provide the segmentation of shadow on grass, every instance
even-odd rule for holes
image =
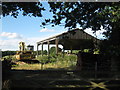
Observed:
[[[28,64],[32,64],[41,63],[37,60],[19,60],[20,62],[24,62]]]
[[[19,89],[23,89],[27,88],[31,90],[35,89],[46,88],[69,88],[69,89],[74,87],[75,88],[85,89],[88,90],[88,88],[92,88],[91,87],[90,81],[94,81],[96,83],[103,82],[107,82],[107,87],[110,88],[115,88],[119,86],[118,84],[120,83],[120,79],[119,77],[117,81],[116,78],[113,78],[111,72],[107,71],[102,72],[88,71],[78,71],[72,68],[76,68],[72,66],[71,66],[70,67],[64,68],[49,68],[42,70],[11,70],[10,78],[11,82],[9,86],[10,88],[14,90],[14,89],[18,90]],[[89,85],[89,87],[85,87],[85,85]],[[73,69],[70,69],[71,68]],[[112,83],[113,82],[115,83]]]
[[[92,74],[91,71],[86,72],[73,70],[57,69],[50,69],[50,68],[46,70],[12,70],[11,73],[12,73],[11,76],[11,83],[12,81],[11,86],[13,88],[30,88],[28,89],[32,90],[31,88],[37,89],[44,88],[74,88],[72,87],[76,88],[80,88],[86,90],[84,89],[88,90],[88,88],[91,88],[91,83],[90,83],[91,81],[97,83],[95,84],[102,82],[107,82],[104,84],[108,86],[105,86],[111,90],[110,88],[115,88],[120,86],[118,85],[120,82],[120,78],[117,80],[113,78],[109,78],[104,76],[104,78],[95,78],[94,75],[94,71]],[[108,73],[107,71],[106,73]]]

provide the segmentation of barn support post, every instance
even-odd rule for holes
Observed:
[[[38,52],[39,48],[39,44],[37,44],[37,58],[39,54]]]
[[[47,44],[48,42],[48,58],[50,55],[50,42],[48,40]]]
[[[55,41],[56,47],[56,55],[58,55],[58,45],[59,39],[57,37]]]
[[[41,43],[41,56],[43,56],[43,43]]]

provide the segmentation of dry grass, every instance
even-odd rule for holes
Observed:
[[[76,63],[74,63],[70,61],[59,61],[52,63],[44,64],[43,67],[44,71],[46,69],[71,69],[69,70],[74,69]],[[17,64],[19,65],[11,68],[13,69],[24,70],[41,70],[41,64],[29,64],[21,62],[22,63]]]
[[[18,64],[18,66],[12,67],[12,69],[25,70],[40,70],[40,64],[30,64],[24,63],[26,64]]]
[[[77,59],[76,61],[77,58],[76,55],[68,55],[70,56],[67,55],[66,54],[64,58],[60,56],[58,56],[55,62],[48,63],[43,65],[42,67],[41,64],[36,63],[38,64],[29,64],[21,62],[19,62],[18,61],[17,66],[11,68],[14,69],[29,70],[38,70],[45,69],[43,70],[48,69],[71,69],[69,70],[74,69],[74,68],[76,64]],[[37,60],[41,59],[41,58],[40,56]]]
[[[70,63],[70,61],[56,61],[58,62],[46,64],[44,67],[44,69],[53,69],[51,68],[58,69],[74,69],[69,67],[74,66],[76,66],[71,64],[73,63]]]

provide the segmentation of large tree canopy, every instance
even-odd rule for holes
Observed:
[[[3,2],[2,5],[2,14],[5,18],[5,16],[10,15],[14,17],[15,18],[17,18],[18,14],[19,16],[19,11],[22,11],[22,15],[25,16],[31,16],[38,17],[42,17],[41,11],[44,11],[45,10],[41,3],[39,2]]]
[[[105,48],[105,49],[107,48],[109,52],[113,54],[113,50],[115,53],[115,54],[120,55],[120,18],[120,3],[118,2],[111,2],[107,3],[103,2],[50,2],[48,3],[50,6],[50,12],[53,13],[53,18],[46,18],[44,22],[40,23],[44,26],[47,24],[51,24],[53,26],[57,25],[61,25],[61,24],[71,29],[72,28],[76,28],[77,24],[78,25],[83,28],[83,31],[86,28],[91,28],[95,31],[100,30],[100,27],[103,26],[103,29],[107,30],[104,33],[108,40],[107,39],[107,44]],[[31,2],[33,3],[19,3],[13,2],[15,3],[2,3],[2,7],[3,13],[2,11],[3,16],[11,15],[12,16],[16,18],[18,16],[19,12],[19,10],[22,10],[24,12],[22,13],[25,17],[25,15],[38,17],[42,17],[42,16],[41,12],[45,10],[41,3],[35,2],[36,3]],[[109,43],[109,47],[108,45]]]
[[[103,3],[87,2],[89,3],[84,2],[80,3],[81,2],[73,2],[75,3],[65,2],[66,3],[58,2],[60,3],[49,2],[51,9],[50,11],[54,13],[53,19],[49,19],[44,23],[48,23],[48,22],[56,24],[54,25],[59,25],[63,23],[63,19],[65,23],[65,27],[74,28],[76,28],[76,25],[79,24],[83,29],[88,28],[92,28],[92,30],[97,31],[95,30],[100,30],[100,28],[102,25],[104,29],[108,31],[107,33],[110,32],[111,29],[113,29],[113,23],[117,23],[119,25],[120,21],[119,23],[120,15],[120,3]]]

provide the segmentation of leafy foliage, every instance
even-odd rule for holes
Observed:
[[[42,8],[42,4],[39,2],[23,2],[25,3],[21,2],[3,2],[2,5],[2,15],[5,16],[10,15],[14,17],[14,18],[18,18],[16,17],[18,16],[20,12],[18,11],[23,11],[22,14],[24,16],[31,16],[38,17],[42,17],[41,11],[44,11],[45,10],[43,6]]]
[[[43,54],[46,55],[47,55],[47,50],[43,50]],[[37,55],[37,51],[33,51],[34,54]],[[41,50],[38,50],[38,53],[41,54]]]
[[[48,66],[51,65],[49,66],[53,65],[52,68],[56,68],[56,67],[60,68],[63,68],[63,66],[65,70],[67,68],[64,67],[74,67],[76,66],[77,56],[75,55],[67,55],[67,54],[63,57],[62,58],[62,54],[57,55],[59,56],[52,57],[54,56],[49,57],[44,55],[45,56],[38,56],[37,59],[38,60],[41,62],[41,69],[43,69],[43,64],[45,69],[46,66],[50,67]],[[54,66],[55,66],[55,67],[54,67]]]
[[[9,60],[13,62],[16,61],[16,57],[13,55],[10,55],[2,57],[3,61],[5,58],[5,60]]]
[[[38,56],[37,59],[37,61],[38,59],[40,63],[44,63],[49,62],[48,57],[49,56]]]
[[[55,58],[47,57],[49,56],[46,55],[42,56],[38,56],[37,59],[37,61],[38,59],[41,64],[41,69],[43,69],[43,65],[48,63],[52,63],[52,62],[56,61]]]
[[[51,47],[50,49],[50,53],[51,55],[55,55],[56,53],[56,47]],[[61,52],[62,50],[62,49],[58,47],[58,51]]]
[[[119,4],[120,3],[105,3],[85,2],[57,2],[58,3],[54,2],[49,2],[51,8],[50,12],[53,12],[54,16],[53,15],[53,19],[49,20],[51,22],[49,23],[54,23],[56,25],[62,24],[62,23],[64,19],[65,25],[65,27],[74,28],[76,28],[76,25],[79,24],[83,29],[88,28],[92,28],[94,30],[100,30],[101,25],[104,26],[106,25],[104,24],[110,24],[111,20],[113,21],[115,21],[111,18],[114,17],[116,18],[113,19],[117,20],[115,19],[120,15],[117,15],[117,17],[114,15],[118,13],[116,9],[118,8]]]

